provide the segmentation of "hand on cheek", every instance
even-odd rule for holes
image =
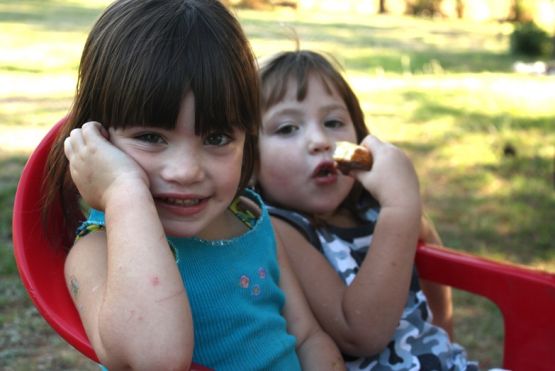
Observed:
[[[64,151],[69,163],[69,168],[72,179],[83,198],[90,206],[101,210],[105,209],[106,199],[110,192],[123,192],[125,188],[142,183],[148,187],[148,179],[145,173],[133,159],[109,142],[109,133],[99,122],[87,122],[80,128],[73,129],[64,142]]]

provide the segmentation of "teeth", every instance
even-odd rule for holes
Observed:
[[[194,206],[199,204],[201,200],[197,199],[165,199],[164,201],[167,203],[179,206]]]

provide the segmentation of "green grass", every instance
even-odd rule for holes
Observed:
[[[555,78],[517,75],[510,71],[515,58],[508,54],[511,25],[498,23],[477,23],[455,20],[432,20],[403,17],[315,14],[302,14],[288,10],[275,12],[239,11],[238,15],[261,62],[277,51],[294,49],[297,36],[301,46],[332,54],[344,66],[346,75],[359,96],[371,131],[383,139],[394,142],[411,154],[420,176],[425,204],[446,244],[454,248],[493,258],[555,271],[555,230],[552,226],[555,215]],[[0,0],[0,142],[0,309],[0,368],[8,370],[61,369],[98,369],[63,342],[43,321],[32,305],[18,279],[12,255],[11,216],[13,197],[20,171],[29,153],[52,124],[66,113],[71,103],[79,58],[87,32],[108,1],[63,0]],[[456,338],[467,348],[471,358],[479,359],[484,369],[501,365],[502,321],[496,307],[485,299],[457,291],[455,295]],[[516,149],[516,157],[504,157],[503,148],[509,144]]]

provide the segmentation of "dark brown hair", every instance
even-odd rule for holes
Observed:
[[[332,57],[327,58],[322,54],[308,50],[296,50],[279,53],[268,61],[260,70],[261,86],[262,91],[261,98],[261,104],[263,112],[279,102],[284,98],[291,80],[295,81],[297,88],[296,96],[299,103],[304,100],[308,91],[309,77],[314,74],[320,78],[328,93],[331,93],[332,86],[342,99],[346,105],[355,129],[357,142],[361,142],[369,133],[359,101],[355,94],[341,73],[339,65]],[[357,181],[351,192],[342,205],[353,212],[356,212],[356,203],[362,189]],[[262,194],[264,189],[259,189]]]
[[[79,197],[68,171],[68,163],[63,151],[63,142],[72,129],[80,127],[87,121],[98,121],[108,128],[120,128],[145,125],[171,129],[175,127],[182,100],[190,90],[195,95],[195,133],[202,136],[212,132],[230,132],[235,128],[244,131],[246,135],[239,192],[246,185],[252,174],[257,154],[257,139],[260,122],[260,94],[256,62],[250,46],[238,21],[218,0],[118,0],[108,7],[94,25],[85,44],[80,63],[77,88],[72,108],[55,142],[48,159],[47,182],[44,187],[45,200],[43,212],[46,217],[56,199],[62,202],[67,231],[72,234],[80,219]]]
[[[295,80],[297,87],[297,99],[300,103],[305,99],[308,89],[309,76],[313,74],[319,76],[327,90],[331,94],[331,85],[335,89],[346,105],[355,128],[358,143],[369,133],[366,126],[363,113],[358,99],[349,85],[340,72],[339,64],[331,59],[327,59],[324,55],[308,50],[298,50],[280,53],[267,62],[260,70],[262,93],[262,110],[266,111],[284,98],[291,79]]]

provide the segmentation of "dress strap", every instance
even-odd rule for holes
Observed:
[[[245,200],[240,196],[235,198],[228,208],[238,219],[250,229],[252,229],[256,223],[258,219],[259,215],[256,215],[252,207],[253,202],[249,202]]]
[[[287,222],[297,229],[314,247],[320,251],[322,251],[321,243],[317,233],[309,219],[302,215],[293,211],[282,209],[271,205],[267,205],[268,211],[271,216],[279,218]]]
[[[98,210],[91,208],[89,211],[89,215],[88,219],[79,226],[76,232],[76,236],[75,241],[93,232],[105,229],[104,213]]]

